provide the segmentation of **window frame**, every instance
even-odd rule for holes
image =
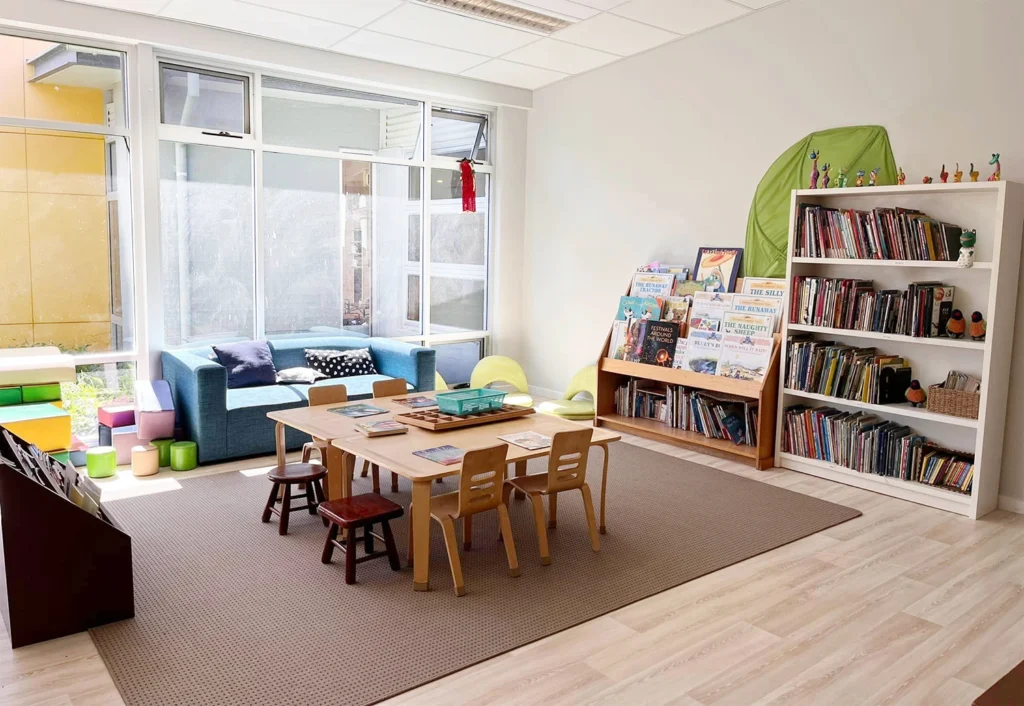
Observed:
[[[249,75],[244,73],[232,73],[195,65],[179,64],[172,61],[158,60],[157,71],[157,112],[160,128],[178,128],[190,131],[199,131],[204,135],[214,137],[224,137],[236,139],[243,139],[252,134],[252,113],[251,100],[252,96],[251,79]],[[231,131],[213,131],[212,129],[195,126],[178,125],[164,122],[164,93],[165,83],[164,68],[176,69],[188,73],[195,73],[208,76],[243,81],[243,131],[239,133]]]

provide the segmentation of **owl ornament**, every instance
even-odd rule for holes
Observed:
[[[912,380],[910,387],[906,390],[905,395],[908,402],[914,407],[921,407],[926,402],[926,395],[925,391],[921,386],[919,380]]]
[[[981,312],[976,311],[971,314],[971,322],[969,326],[969,334],[974,341],[982,341],[985,337],[987,326]]]
[[[947,321],[946,328],[947,336],[958,339],[963,338],[966,331],[967,323],[960,309],[954,309],[951,313],[950,319]]]

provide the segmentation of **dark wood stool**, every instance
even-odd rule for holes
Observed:
[[[271,470],[267,476],[272,482],[272,488],[262,516],[263,523],[269,522],[272,514],[277,514],[280,518],[279,535],[287,534],[290,511],[307,509],[310,515],[316,516],[318,505],[325,500],[321,480],[326,474],[326,469],[323,465],[304,463],[292,463]],[[305,484],[306,505],[291,507],[291,486]],[[280,508],[276,507],[278,496],[283,485],[283,491]],[[324,525],[328,526],[325,519]]]
[[[392,570],[399,571],[400,564],[396,545],[389,521],[403,515],[404,511],[401,506],[376,493],[368,493],[326,502],[320,505],[318,511],[330,527],[322,556],[322,563],[330,564],[335,546],[346,554],[346,584],[355,584],[357,563],[387,556]],[[384,542],[386,551],[374,551],[374,538]],[[364,543],[365,556],[357,557],[358,540]],[[372,532],[372,526],[378,522],[381,526],[382,536]],[[347,530],[345,542],[337,540],[340,529]],[[357,528],[363,528],[362,536],[356,537]]]

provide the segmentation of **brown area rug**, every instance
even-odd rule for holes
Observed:
[[[608,490],[608,531],[599,554],[591,552],[580,495],[567,493],[559,504],[558,528],[549,532],[553,564],[541,567],[529,502],[513,500],[510,511],[522,574],[510,579],[497,535],[496,512],[474,517],[474,550],[462,554],[467,596],[455,597],[439,527],[432,526],[431,592],[414,593],[410,569],[392,573],[385,559],[359,564],[357,585],[344,584],[343,554],[336,552],[333,565],[319,562],[326,531],[318,519],[303,512],[292,514],[289,536],[279,537],[276,525],[259,522],[269,485],[264,476],[248,477],[237,472],[183,480],[181,490],[114,501],[108,507],[133,538],[137,618],[91,630],[92,636],[128,706],[218,704],[361,706],[373,703],[683,583],[859,516],[856,510],[622,443],[612,445]],[[406,517],[393,524],[403,560],[406,548]],[[409,487],[403,479],[397,498],[405,506],[409,501]],[[355,492],[368,492],[370,479],[356,479]],[[589,475],[597,504],[600,472]],[[600,451],[593,451],[590,469],[600,469]],[[530,473],[544,470],[540,462],[531,462]]]

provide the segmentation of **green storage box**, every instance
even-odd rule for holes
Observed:
[[[21,387],[22,401],[25,403],[48,402],[59,401],[62,399],[60,383],[52,383],[54,384],[36,385],[27,385]]]
[[[8,387],[4,388],[0,388],[0,406],[7,406],[22,404],[22,391],[21,387]]]
[[[189,441],[179,441],[170,445],[170,466],[173,471],[188,471],[197,468],[197,446],[195,442]]]
[[[49,453],[51,457],[60,463],[66,465],[69,461],[70,455],[70,451],[58,451]]]
[[[149,443],[157,448],[159,453],[159,467],[163,468],[171,466],[171,447],[174,442],[174,439],[167,438],[169,439],[159,439],[151,440]]]
[[[113,447],[105,446],[92,447],[86,452],[87,464],[87,473],[90,478],[101,478],[113,476],[115,474],[117,465],[116,451]]]

